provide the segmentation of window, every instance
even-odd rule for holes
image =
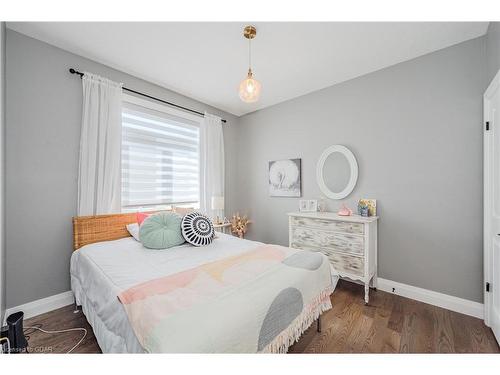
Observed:
[[[200,149],[199,144],[199,123],[189,115],[162,105],[133,97],[128,97],[123,104],[122,121],[122,211],[132,211],[141,208],[149,208],[153,209],[165,206],[178,205],[185,205],[199,207],[199,185],[200,181],[199,158]]]

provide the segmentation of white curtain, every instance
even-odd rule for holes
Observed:
[[[218,216],[222,219],[224,216],[224,209],[212,210],[212,197],[224,197],[224,170],[225,166],[224,157],[224,143],[221,118],[205,112],[204,118],[201,124],[200,133],[201,142],[200,147],[201,170],[200,171],[201,184],[200,189],[200,209],[212,218]]]
[[[99,76],[86,72],[82,78],[83,92],[83,101],[82,120],[79,161],[78,190],[78,202],[77,211],[79,216],[103,214],[121,212],[121,126],[122,84],[114,82]]]

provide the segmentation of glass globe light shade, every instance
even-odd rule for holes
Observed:
[[[261,90],[261,85],[258,81],[253,78],[253,74],[251,70],[249,70],[247,78],[243,80],[240,84],[239,89],[239,95],[241,100],[248,103],[256,102],[259,99]]]

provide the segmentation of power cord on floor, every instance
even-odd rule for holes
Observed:
[[[55,330],[51,331],[45,330],[39,327],[33,326],[23,327],[26,329],[32,329],[40,331],[47,334],[53,334],[70,332],[75,331],[83,331],[84,333],[82,337],[70,350],[65,353],[69,354],[81,344],[85,338],[87,334],[87,329],[83,328],[73,328],[61,330]]]

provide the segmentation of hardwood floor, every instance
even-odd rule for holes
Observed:
[[[62,308],[28,319],[24,322],[25,334],[28,341],[28,352],[39,353],[65,353],[73,347],[83,336],[83,332],[79,331],[74,331],[65,333],[49,334],[44,333],[37,330],[25,328],[31,326],[35,326],[49,331],[58,330],[63,330],[71,328],[82,327],[87,329],[87,334],[84,340],[72,353],[101,353],[92,329],[81,310],[77,313],[74,313],[75,305],[69,305]]]
[[[332,296],[333,308],[322,315],[322,332],[318,334],[312,326],[290,350],[291,353],[499,353],[500,349],[491,331],[482,320],[409,299],[380,291],[370,291],[370,305],[365,306],[363,299],[364,292],[362,286],[342,281]]]
[[[363,299],[363,286],[341,281],[332,297],[333,308],[322,315],[322,332],[317,334],[315,323],[305,332],[300,341],[290,348],[289,353],[499,353],[500,349],[490,329],[484,325],[482,320],[380,291],[371,291],[369,305],[365,307]],[[65,307],[27,320],[25,326],[37,325],[47,330],[57,330],[76,327],[85,327],[88,331],[87,337],[74,353],[101,353],[95,337],[82,312],[73,314],[74,306]],[[50,335],[37,331],[27,330],[31,350],[36,352],[63,353],[70,349],[81,338],[82,332],[74,332]]]

